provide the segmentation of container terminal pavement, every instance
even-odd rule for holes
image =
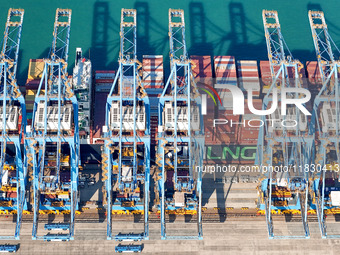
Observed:
[[[215,56],[213,64],[209,56],[188,56],[185,40],[184,11],[169,8],[170,74],[164,83],[162,56],[144,55],[141,63],[137,58],[137,12],[133,9],[121,9],[119,67],[117,71],[96,71],[93,88],[91,61],[83,57],[81,48],[76,49],[76,62],[72,76],[67,75],[67,67],[72,10],[57,8],[50,51],[44,60],[31,60],[27,84],[23,89],[16,84],[16,74],[24,13],[23,9],[9,9],[6,23],[2,50],[0,55],[1,87],[0,126],[1,130],[0,187],[0,251],[27,254],[47,254],[40,246],[45,241],[71,241],[62,243],[51,243],[48,253],[87,254],[110,254],[114,252],[175,253],[211,254],[216,253],[280,253],[283,245],[291,253],[303,250],[314,253],[324,250],[334,254],[337,249],[340,227],[337,221],[340,203],[338,171],[340,155],[339,140],[339,116],[338,49],[329,35],[323,12],[310,10],[308,14],[316,52],[316,61],[307,62],[306,67],[292,56],[283,38],[277,12],[264,10],[262,14],[269,60],[260,62],[261,81],[257,61],[236,61],[232,56]],[[287,115],[281,115],[280,107],[269,115],[259,117],[246,108],[244,115],[233,115],[231,85],[245,92],[253,91],[252,96],[244,99],[265,110],[275,101],[274,88],[306,88],[312,93],[313,103],[308,102],[303,105],[313,113],[309,116],[301,114],[297,105],[288,106]],[[203,169],[203,165],[215,164],[216,160],[239,167],[243,165],[304,166],[321,171],[288,171],[261,173],[210,173],[194,170]],[[231,126],[214,126],[214,117],[248,124]],[[268,117],[298,123],[296,126],[268,125]],[[82,159],[99,149],[100,158],[96,164]],[[255,118],[265,124],[257,126],[249,124]],[[297,93],[289,93],[290,100],[300,98]]]

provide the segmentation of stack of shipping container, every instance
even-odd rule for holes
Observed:
[[[34,103],[35,98],[40,82],[40,80],[42,76],[44,68],[44,63],[43,59],[30,59],[29,65],[28,76],[25,87],[25,101],[26,103],[27,121],[30,126],[32,123],[32,118]]]
[[[309,89],[312,94],[312,95],[316,95],[319,91],[321,88],[322,82],[322,78],[317,61],[307,61],[306,64],[307,73],[308,75]]]
[[[238,84],[240,89],[246,94],[247,89],[248,90],[252,90],[253,96],[254,97],[258,98],[260,95],[260,83],[258,70],[257,65],[257,61],[239,60],[241,61],[237,61],[237,68]]]
[[[194,56],[196,55],[190,56],[192,66],[192,71],[197,87],[205,89],[210,90],[206,85],[213,86],[212,76],[212,65],[210,56]],[[204,120],[205,142],[207,146],[213,144],[215,131],[214,133],[213,123],[215,107],[212,98],[208,95],[202,90],[198,91],[202,94],[206,94],[207,98],[207,114],[203,116]]]
[[[232,56],[215,56],[214,58],[215,78],[215,89],[219,95],[222,101],[222,106],[220,103],[219,105],[216,118],[219,119],[223,119],[228,121],[228,124],[217,125],[215,128],[215,135],[214,144],[237,144],[238,129],[239,125],[229,125],[233,122],[240,122],[240,115],[233,115],[233,104],[232,95],[230,91],[226,86],[237,86],[237,75],[235,62],[235,58]]]
[[[163,59],[163,55],[144,55],[142,64],[143,78],[143,82],[145,90],[147,93],[150,101],[151,125],[151,145],[157,145],[156,138],[158,130],[158,99],[164,88],[164,80]]]
[[[190,57],[192,65],[192,71],[196,82],[198,86],[202,83],[210,85],[213,85],[212,80],[212,74],[211,57],[209,56],[197,56],[195,55]]]
[[[94,115],[93,122],[93,127],[91,137],[91,143],[103,143],[102,136],[102,128],[105,124],[105,113],[107,98],[115,78],[115,71],[95,71],[95,93],[94,102],[93,117]]]
[[[254,108],[260,110],[262,109],[262,101],[263,100],[259,99],[260,95],[260,83],[258,70],[257,65],[257,61],[252,61],[242,60],[237,62],[237,71],[239,88],[244,92],[245,98],[245,111],[243,116],[242,114],[238,132],[238,144],[243,145],[256,145],[258,140],[260,121],[259,123],[260,118],[256,115],[250,112],[248,105],[248,95],[247,90],[252,90],[253,104]]]
[[[261,93],[266,94],[272,83],[272,77],[269,61],[259,61],[261,81],[257,61],[241,60],[236,62],[234,56],[215,56],[213,64],[210,56],[191,56],[192,70],[197,86],[211,92],[214,97],[207,95],[207,113],[204,117],[205,135],[206,146],[215,145],[219,146],[226,145],[256,146],[258,138],[260,118],[249,111],[247,104],[247,91],[252,89],[253,107],[260,110],[262,106]],[[80,111],[84,110],[84,116],[91,116],[91,104],[93,112],[93,124],[89,139],[84,143],[102,143],[102,128],[105,124],[105,116],[104,112],[108,94],[112,86],[115,76],[115,71],[95,71],[94,102],[82,100],[85,94],[91,97],[91,85],[86,88],[86,93],[76,86],[73,80],[74,89],[80,104]],[[164,79],[163,56],[159,55],[144,55],[142,63],[142,78],[145,90],[150,98],[151,110],[151,141],[152,145],[157,145],[158,109],[158,99],[164,88]],[[43,59],[31,59],[30,63],[25,95],[28,119],[32,118],[34,101],[44,66]],[[306,63],[309,88],[314,95],[319,91],[321,83],[321,77],[316,60]],[[233,102],[232,95],[227,86],[238,86],[245,94],[245,115],[233,115]],[[307,81],[304,67],[298,69],[302,86],[307,88]],[[214,119],[226,120],[226,124],[217,125],[214,128]],[[288,72],[289,78],[293,79],[295,70],[289,67]],[[221,99],[221,104],[215,92],[210,89],[214,88]],[[80,59],[82,64],[89,60]],[[200,94],[205,94],[204,90],[200,90]],[[80,77],[80,81],[84,81],[84,77]],[[80,128],[80,132],[88,130]],[[214,73],[211,67],[214,63]],[[279,66],[274,68],[277,72]],[[236,123],[231,126],[231,122]]]
[[[161,93],[164,87],[163,62],[163,56],[161,55],[144,55],[143,58],[142,66],[143,72],[143,77],[144,87],[150,96],[153,94],[157,94]]]

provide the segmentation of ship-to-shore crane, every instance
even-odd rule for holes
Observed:
[[[120,42],[119,67],[109,94],[107,99],[106,108],[105,126],[103,128],[104,147],[102,155],[102,166],[103,182],[105,182],[105,187],[103,203],[107,210],[107,239],[124,240],[147,240],[149,237],[149,195],[150,173],[150,110],[149,99],[144,90],[141,77],[141,63],[138,61],[136,52],[137,48],[136,39],[136,10],[132,9],[121,9]],[[127,213],[140,214],[144,215],[144,231],[141,233],[126,233],[120,232],[112,238],[112,214],[125,214]]]
[[[13,236],[0,236],[1,239],[19,239],[23,210],[27,210],[26,189],[26,176],[27,170],[25,166],[26,155],[26,151],[22,151],[21,146],[22,137],[25,137],[26,115],[26,107],[24,98],[20,91],[16,81],[16,74],[18,62],[18,58],[20,41],[24,14],[24,10],[20,9],[9,9],[4,35],[3,43],[0,55],[0,132],[1,153],[0,160],[0,210],[6,213],[16,211],[17,216],[15,232]]]
[[[28,126],[27,130],[26,149],[30,151],[28,162],[29,171],[32,182],[31,198],[34,213],[32,237],[35,241],[42,239],[47,241],[56,240],[68,241],[74,239],[74,226],[75,216],[79,201],[78,188],[79,153],[80,144],[79,142],[78,119],[78,102],[72,90],[70,80],[68,79],[67,66],[70,32],[71,18],[71,10],[67,9],[57,9],[54,26],[52,46],[48,58],[44,60],[45,64],[39,87],[35,99],[33,113],[32,126]],[[49,231],[46,235],[40,236],[37,235],[39,215],[41,213],[66,214],[70,214],[70,220],[64,223],[50,223],[45,225],[44,230]]]
[[[326,213],[338,213],[340,208],[340,194],[339,171],[340,163],[339,130],[340,110],[339,105],[340,97],[339,74],[340,62],[339,60],[340,52],[328,32],[327,26],[323,12],[319,11],[309,11],[309,18],[319,69],[322,79],[322,86],[314,101],[311,127],[314,135],[318,141],[315,147],[315,155],[314,164],[323,170],[315,174],[313,181],[313,188],[315,204],[322,238],[340,238],[340,231],[336,231],[331,224],[327,230],[326,217]]]
[[[159,100],[158,149],[156,158],[156,162],[160,176],[158,183],[160,198],[161,236],[162,239],[203,239],[201,210],[202,204],[202,172],[204,145],[204,135],[203,120],[201,108],[201,98],[194,81],[192,70],[192,64],[187,54],[185,38],[184,10],[169,9],[169,28],[171,73]],[[166,214],[173,214],[196,215],[197,219],[197,234],[193,235],[174,235],[167,233],[166,224]]]
[[[264,124],[260,129],[259,134],[257,155],[255,164],[261,166],[265,166],[269,169],[264,179],[259,186],[260,199],[259,200],[259,208],[265,211],[266,219],[268,227],[269,238],[281,239],[288,238],[309,238],[310,234],[307,220],[308,185],[308,172],[303,168],[306,164],[310,164],[313,138],[309,131],[309,117],[305,115],[295,106],[287,106],[287,115],[281,115],[280,110],[282,106],[282,101],[280,95],[277,98],[280,104],[274,113],[261,117]],[[281,96],[282,88],[296,89],[297,88],[304,88],[299,75],[302,65],[299,61],[294,59],[283,38],[277,12],[264,10],[262,14],[268,53],[272,77],[272,83],[268,93],[264,96],[262,110],[269,110],[271,105],[274,105],[276,89]],[[281,212],[291,214],[301,214],[302,226],[300,233],[278,235],[274,234],[274,227],[272,217],[272,212]],[[287,98],[299,98],[299,93],[293,92],[287,94]],[[276,120],[275,124],[269,119]],[[270,168],[279,169],[276,171],[270,169]]]

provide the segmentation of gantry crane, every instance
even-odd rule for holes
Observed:
[[[0,127],[1,133],[0,140],[1,146],[0,169],[0,210],[5,212],[16,211],[17,215],[15,232],[14,236],[0,236],[0,239],[19,239],[23,210],[27,210],[27,201],[25,197],[26,179],[26,169],[25,165],[26,155],[26,151],[21,151],[21,138],[25,135],[26,117],[26,108],[24,98],[20,91],[16,81],[16,76],[19,48],[24,14],[24,10],[20,9],[9,9],[4,35],[3,43],[0,58],[0,95],[2,102],[0,108]],[[12,143],[14,146],[14,152],[9,148]]]
[[[287,106],[287,115],[281,115],[279,106],[275,112],[267,116],[262,116],[262,120],[265,124],[260,128],[256,161],[256,165],[267,167],[268,171],[264,179],[259,186],[260,195],[259,204],[260,209],[265,211],[268,228],[269,238],[309,238],[309,230],[307,220],[308,184],[308,172],[304,170],[305,164],[310,164],[311,156],[311,149],[313,141],[313,136],[309,134],[308,122],[309,118],[299,111],[297,107]],[[302,65],[299,61],[294,59],[285,42],[282,35],[277,12],[264,10],[262,13],[268,54],[272,77],[272,81],[270,89],[263,99],[263,110],[269,110],[270,104],[274,105],[274,99],[275,90],[286,88],[302,88],[299,72]],[[272,212],[280,212],[292,214],[301,214],[303,227],[303,231],[295,235],[274,235],[274,230],[272,218]],[[297,93],[287,93],[287,98],[297,98],[301,95]],[[277,97],[278,101],[282,104],[281,97]],[[289,76],[289,71],[292,71],[293,75]],[[280,120],[275,123],[270,120]],[[269,170],[274,167],[277,171]]]
[[[322,169],[314,176],[313,187],[314,197],[319,224],[321,232],[322,238],[340,238],[340,234],[328,234],[326,222],[326,210],[332,213],[339,213],[340,205],[339,164],[340,166],[339,129],[340,111],[339,106],[340,96],[338,71],[340,67],[340,62],[339,60],[340,52],[328,32],[327,25],[325,21],[324,13],[320,11],[309,11],[309,18],[319,69],[322,79],[322,86],[314,101],[312,119],[312,130],[314,135],[318,134],[318,143],[315,147],[315,159],[314,163]]]
[[[102,157],[102,173],[106,191],[103,192],[104,196],[103,203],[107,208],[107,239],[112,240],[112,214],[131,213],[144,214],[144,229],[143,233],[120,233],[114,236],[114,240],[141,240],[149,238],[149,225],[148,221],[149,201],[150,165],[150,110],[149,99],[144,90],[141,78],[141,63],[138,61],[136,53],[136,10],[132,9],[121,9],[120,39],[119,68],[117,72],[106,103],[106,120],[103,129],[104,147]]]
[[[79,156],[78,107],[78,102],[71,88],[67,73],[67,66],[70,30],[71,16],[71,10],[67,9],[57,9],[54,26],[52,45],[48,59],[44,59],[45,64],[42,76],[35,99],[33,113],[32,126],[28,126],[27,131],[26,147],[30,152],[28,159],[28,163],[30,178],[33,182],[33,190],[31,190],[31,202],[33,206],[34,215],[32,237],[34,239],[70,241],[74,239],[74,223],[76,211],[78,208],[78,178]],[[70,214],[70,222],[46,224],[44,228],[50,232],[43,236],[37,236],[39,213]],[[63,232],[55,233],[55,231],[68,231],[67,233]]]
[[[171,73],[159,100],[158,148],[156,157],[156,161],[161,177],[158,182],[161,201],[160,207],[161,219],[161,235],[162,239],[203,239],[202,226],[201,204],[202,198],[202,172],[204,145],[204,136],[203,119],[201,109],[201,98],[193,78],[192,69],[192,64],[187,54],[185,39],[185,31],[184,14],[183,10],[169,9],[169,28]],[[189,236],[179,235],[168,235],[166,231],[166,219],[165,215],[170,213],[181,214],[188,214],[197,215],[198,234]]]

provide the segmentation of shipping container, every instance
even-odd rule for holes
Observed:
[[[238,144],[243,145],[255,145],[257,144],[260,127],[262,122],[261,121],[261,116],[253,114],[250,110],[248,106],[248,101],[246,98],[245,102],[245,106],[244,108],[245,110],[244,115],[241,116],[241,120],[240,123],[238,130]],[[253,100],[252,104],[255,109],[260,110],[262,109],[262,100],[260,99],[253,99]]]
[[[257,65],[257,61],[243,60],[239,61],[237,61],[237,66],[238,84],[239,88],[247,95],[246,91],[251,89],[254,97],[259,97],[260,95],[260,89],[261,91],[259,76]]]
[[[202,56],[192,55],[194,56],[190,56],[190,57],[192,64],[192,71],[195,79],[199,79],[212,78],[212,70],[211,57],[209,56]]]
[[[259,137],[259,133],[260,127],[262,124],[260,116],[248,114],[243,116],[242,115],[241,123],[243,123],[239,126],[238,135],[238,144],[243,145],[256,145]]]
[[[95,94],[94,106],[94,110],[93,137],[93,142],[96,143],[96,140],[100,139],[102,136],[102,128],[105,124],[105,115],[106,105],[108,94],[109,93],[97,92]]]
[[[213,127],[213,140],[213,144],[233,144],[237,143],[238,130],[239,126],[239,125],[234,124],[240,121],[240,116],[238,115],[233,115],[231,110],[219,110],[218,114],[216,119],[218,119],[222,121],[215,121],[215,123],[215,127]],[[209,123],[209,119],[208,118],[208,123],[204,123],[211,126],[213,126],[214,124],[214,123]],[[217,123],[221,123],[222,124],[217,124]]]
[[[44,67],[45,64],[43,59],[30,59],[29,66],[28,75],[28,79],[30,80],[39,79],[41,78],[43,73]]]
[[[216,90],[221,100],[222,104],[222,106],[219,102],[218,107],[218,109],[221,110],[233,110],[233,98],[232,94],[229,89],[225,89],[217,88],[215,87]]]
[[[306,64],[307,71],[308,77],[309,82],[314,84],[321,83],[322,83],[322,78],[318,64],[318,62],[316,61],[307,61]]]
[[[126,193],[117,193],[116,198],[123,199],[128,198],[128,194]]]
[[[112,70],[96,70],[95,73],[95,80],[99,80],[103,79],[114,80],[115,76],[115,74],[116,72]]]
[[[17,192],[15,191],[10,191],[6,193],[6,197],[9,198],[16,198],[17,196]]]
[[[115,71],[109,70],[99,70],[95,71],[95,92],[103,92],[107,93],[110,92],[111,89],[115,78]]]
[[[144,88],[148,90],[146,91],[149,93],[151,89],[157,89],[158,93],[162,92],[159,90],[164,88],[164,81],[163,60],[163,56],[161,55],[144,55],[143,58],[142,68],[143,72],[143,80]]]
[[[316,61],[307,61],[306,64],[307,73],[308,77],[309,87],[308,87],[312,95],[317,95],[319,92],[322,86],[322,78],[318,64],[318,62]]]
[[[56,194],[46,194],[43,196],[47,199],[56,199],[57,198]]]
[[[237,86],[237,75],[236,71],[235,60],[233,56],[215,56],[214,59],[214,64],[216,81],[215,88],[223,88],[223,84],[226,84],[233,85]]]
[[[33,90],[37,90],[39,86],[40,82],[40,79],[27,79],[25,86],[26,92],[27,95],[27,91],[28,89]]]

